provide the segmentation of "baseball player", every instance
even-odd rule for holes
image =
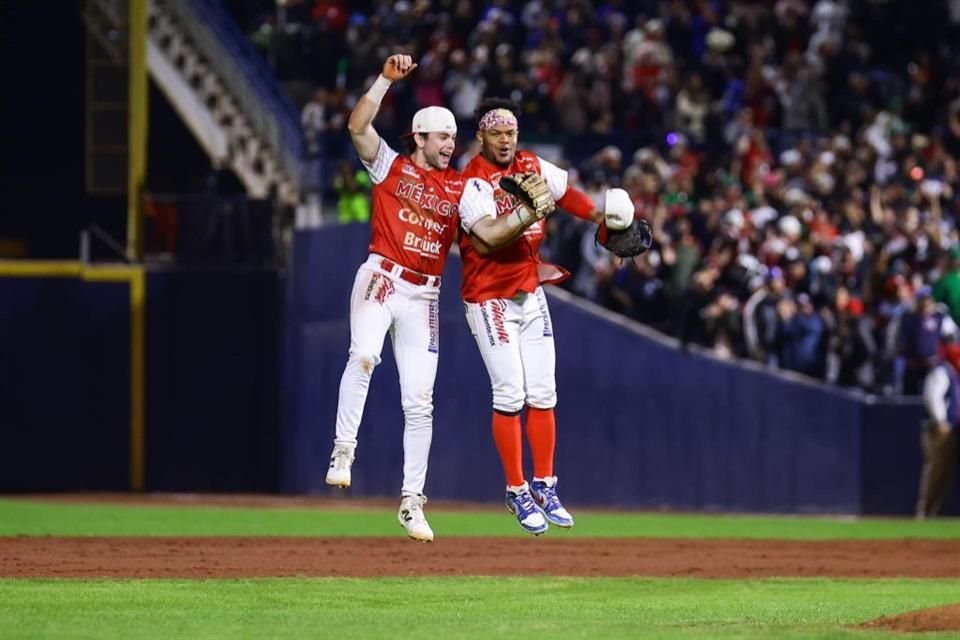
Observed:
[[[555,351],[552,322],[542,284],[559,282],[570,275],[563,268],[541,262],[538,253],[545,226],[542,219],[533,224],[517,240],[499,251],[475,240],[474,236],[503,216],[511,216],[522,202],[500,186],[504,176],[532,173],[541,176],[557,205],[580,218],[600,222],[600,233],[605,240],[609,229],[623,230],[631,227],[635,211],[630,197],[621,189],[607,191],[604,211],[598,211],[589,196],[568,185],[568,172],[528,151],[517,150],[519,106],[503,99],[486,99],[478,106],[478,138],[482,150],[464,169],[465,184],[460,203],[460,221],[463,231],[459,240],[463,265],[462,293],[467,321],[478,345],[491,382],[493,399],[492,433],[506,476],[506,504],[525,531],[538,536],[547,530],[549,523],[569,529],[575,522],[558,497],[554,461],[556,434],[554,407],[557,401],[555,379]],[[533,482],[527,484],[522,467],[521,413],[526,407],[526,431],[533,461]]]
[[[951,342],[941,348],[943,355],[927,374],[923,386],[923,399],[928,418],[922,425],[921,442],[924,460],[921,474],[919,495],[916,510],[916,518],[923,519],[938,515],[949,496],[960,454],[957,434],[960,415],[960,345]]]
[[[448,165],[455,148],[456,124],[453,114],[443,107],[430,106],[415,113],[407,143],[410,155],[400,155],[383,141],[371,124],[391,83],[407,77],[417,66],[409,56],[397,54],[387,58],[381,74],[352,111],[348,126],[353,143],[373,183],[370,255],[356,273],[350,304],[350,353],[340,384],[334,446],[326,481],[331,486],[350,487],[358,431],[373,370],[379,363],[385,335],[389,330],[399,373],[404,418],[404,475],[398,519],[412,539],[428,542],[435,538],[422,510],[427,498],[423,494],[432,434],[433,393],[439,346],[438,295],[444,262],[457,233],[459,200],[463,189],[463,177]],[[499,247],[515,238],[537,219],[527,212],[498,221],[482,230],[476,241]]]

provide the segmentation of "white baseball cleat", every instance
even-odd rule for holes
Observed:
[[[408,535],[411,539],[423,542],[433,542],[434,534],[426,520],[423,510],[423,505],[428,501],[424,495],[409,495],[402,498],[398,514],[399,523],[406,529]]]
[[[507,488],[505,499],[507,509],[516,516],[521,528],[528,533],[535,535],[540,535],[547,531],[549,527],[547,520],[542,512],[538,508],[533,498],[528,484],[524,481],[523,485]]]
[[[326,477],[326,484],[346,488],[351,486],[351,467],[354,460],[354,454],[355,448],[347,445],[335,445],[331,458],[329,468]]]
[[[557,526],[568,529],[574,526],[574,519],[563,506],[557,494],[557,476],[549,476],[542,478],[535,478],[530,487],[530,492],[534,501],[548,522]]]

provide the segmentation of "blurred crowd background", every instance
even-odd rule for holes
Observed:
[[[316,189],[341,223],[369,220],[368,184],[344,129],[349,112],[393,52],[411,53],[420,65],[412,77],[390,89],[375,125],[389,142],[405,131],[414,110],[434,103],[449,106],[460,122],[458,161],[461,165],[475,152],[471,114],[483,96],[511,97],[522,105],[521,144],[569,169],[577,185],[598,201],[608,186],[625,187],[655,231],[655,249],[636,261],[621,261],[594,244],[593,226],[567,215],[553,215],[543,257],[573,271],[566,289],[723,357],[745,358],[879,394],[916,393],[946,341],[954,340],[960,318],[960,248],[957,226],[960,131],[960,0],[692,0],[587,2],[582,0],[387,0],[374,2],[233,0],[225,2],[298,104],[319,179]]]

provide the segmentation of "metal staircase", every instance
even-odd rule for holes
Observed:
[[[253,198],[277,197],[283,204],[295,205],[300,200],[303,142],[298,115],[251,46],[215,0],[149,0],[148,65],[150,74],[216,166],[233,170]]]

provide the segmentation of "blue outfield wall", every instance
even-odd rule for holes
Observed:
[[[746,365],[679,350],[672,341],[557,290],[549,293],[558,347],[558,468],[565,500],[577,504],[758,512],[911,513],[916,496],[920,462],[918,424],[923,412],[917,400],[879,400]],[[159,269],[148,272],[146,327],[146,489],[153,491],[239,491],[334,492],[323,483],[334,430],[337,391],[348,348],[348,300],[356,267],[365,259],[369,229],[362,225],[297,233],[293,269],[285,281],[270,269]],[[0,491],[123,490],[129,486],[130,294],[127,284],[66,277],[0,278]],[[436,391],[435,434],[426,491],[430,497],[495,502],[502,496],[502,473],[490,434],[490,385],[458,299],[460,260],[452,258],[441,294],[441,353]],[[351,495],[397,495],[401,481],[402,417],[395,364],[387,341],[364,417]],[[956,492],[949,512],[958,513]]]
[[[145,483],[147,491],[278,491],[279,484],[280,409],[278,405],[282,285],[275,269],[197,269],[165,268],[147,273],[145,357],[146,394]],[[122,491],[130,488],[130,292],[128,283],[45,277],[0,277],[0,492],[75,491],[79,490]]]
[[[129,288],[125,283],[84,281],[76,277],[0,278],[0,491],[123,490],[129,486],[129,379],[130,363]]]
[[[279,378],[282,285],[275,269],[235,268],[183,268],[152,271],[147,276],[147,432],[146,485],[150,491],[277,491],[280,435]]]
[[[923,411],[918,401],[881,401],[787,375],[679,349],[674,342],[558,290],[548,293],[557,342],[558,422],[557,469],[565,502],[581,504],[705,510],[799,513],[912,513],[920,467],[919,424]],[[364,224],[298,232],[288,287],[283,403],[286,411],[281,456],[281,489],[292,492],[329,492],[323,481],[333,438],[338,386],[349,344],[348,300],[356,267],[366,258],[369,229]],[[490,434],[490,387],[478,350],[466,326],[459,297],[460,262],[452,257],[445,272],[441,296],[440,362],[435,394],[434,438],[425,493],[436,498],[494,501],[502,497],[502,473]],[[361,429],[351,495],[398,495],[402,464],[402,417],[395,363],[387,339],[382,362],[375,371]]]

